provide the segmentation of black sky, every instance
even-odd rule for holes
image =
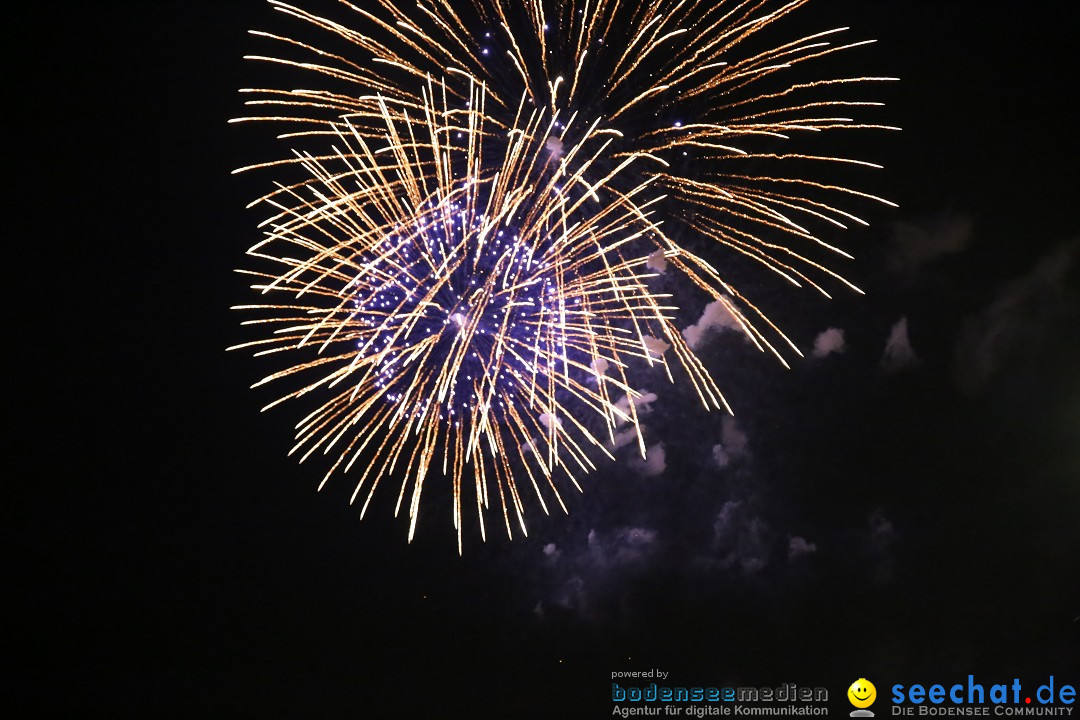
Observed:
[[[720,417],[692,411],[680,391],[661,384],[649,424],[669,460],[663,476],[642,479],[623,458],[595,475],[567,517],[540,520],[529,540],[470,542],[462,559],[437,508],[411,547],[386,505],[359,523],[343,483],[314,494],[321,471],[286,459],[292,415],[257,411],[270,398],[247,389],[267,367],[223,348],[237,341],[239,318],[227,307],[248,300],[243,281],[231,272],[256,236],[257,214],[243,209],[263,186],[228,172],[272,152],[261,135],[225,123],[242,112],[237,89],[247,84],[248,29],[279,23],[263,2],[56,4],[8,26],[11,40],[27,46],[10,66],[9,301],[12,317],[7,482],[14,496],[6,542],[14,557],[14,642],[7,654],[15,694],[29,709],[94,716],[130,712],[222,717],[606,717],[611,671],[659,666],[688,683],[821,684],[840,692],[856,677],[927,683],[972,673],[1004,678],[1077,675],[1080,529],[1080,230],[1076,216],[1076,4],[1042,0],[1000,11],[978,1],[879,3],[819,0],[799,14],[814,29],[840,24],[880,41],[859,62],[903,81],[882,90],[888,121],[905,129],[866,144],[887,169],[874,181],[901,209],[875,214],[873,227],[849,237],[857,258],[848,272],[870,295],[775,303],[778,318],[804,348],[828,326],[845,329],[847,352],[783,369],[719,335],[705,354],[719,365],[749,449],[724,472],[709,464],[709,446],[720,441]],[[892,373],[880,367],[886,338],[903,316],[919,362]],[[738,526],[735,565],[726,568],[717,525],[726,503]],[[787,540],[798,535],[818,550],[789,562]]]

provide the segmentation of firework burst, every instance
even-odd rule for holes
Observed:
[[[605,455],[618,427],[629,424],[644,452],[628,369],[636,363],[682,368],[707,408],[729,409],[712,378],[676,329],[671,298],[650,289],[649,278],[666,265],[725,306],[755,345],[780,357],[775,338],[798,350],[707,258],[675,243],[672,226],[750,258],[794,284],[826,291],[815,275],[845,280],[799,249],[802,244],[837,252],[811,229],[863,221],[831,204],[832,196],[879,199],[851,189],[776,171],[748,173],[742,167],[863,162],[759,147],[808,133],[877,126],[838,116],[841,110],[875,103],[807,98],[823,88],[878,79],[862,77],[776,84],[773,75],[857,44],[831,45],[825,32],[762,51],[739,54],[756,34],[806,2],[739,2],[566,2],[478,0],[458,8],[445,0],[424,0],[408,8],[383,0],[373,12],[348,5],[363,31],[274,0],[273,7],[319,29],[346,48],[337,54],[291,38],[263,33],[289,49],[282,57],[255,57],[315,75],[323,89],[253,89],[249,106],[272,110],[243,120],[286,122],[294,156],[251,167],[276,169],[292,178],[256,202],[270,209],[263,240],[248,252],[268,269],[244,270],[273,301],[243,306],[266,336],[242,345],[263,354],[286,353],[290,366],[258,383],[291,380],[295,385],[271,406],[315,392],[322,400],[297,426],[296,453],[333,458],[323,483],[336,471],[358,473],[353,500],[362,499],[362,515],[382,481],[397,482],[397,512],[407,505],[413,538],[425,483],[432,475],[448,478],[453,488],[453,520],[461,550],[464,506],[474,503],[483,535],[487,508],[498,508],[507,532],[525,531],[526,491],[547,511],[552,501],[565,509],[559,486],[593,467],[589,447]],[[693,112],[694,122],[672,121],[674,112]]]

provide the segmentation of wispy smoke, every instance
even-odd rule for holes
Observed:
[[[716,564],[725,569],[737,568],[748,574],[758,572],[768,564],[773,542],[774,535],[766,522],[750,509],[749,505],[743,501],[728,501],[723,507],[716,517],[713,528],[714,533],[713,548]]]
[[[868,517],[870,550],[875,562],[874,566],[876,578],[879,582],[890,582],[893,577],[893,550],[899,536],[892,522],[886,518],[880,509],[872,512]]]
[[[790,537],[788,548],[788,558],[790,562],[809,554],[817,553],[817,546],[813,543],[809,542],[801,536]]]
[[[691,349],[698,349],[708,333],[726,330],[737,330],[741,331],[741,327],[722,301],[716,300],[707,304],[700,319],[694,324],[687,327],[683,331],[684,338]]]
[[[895,270],[914,271],[924,264],[938,258],[959,253],[969,246],[973,237],[973,221],[968,215],[946,215],[938,218],[916,222],[898,222],[893,225],[892,243],[894,248],[892,263]]]
[[[644,477],[655,477],[660,475],[666,470],[666,456],[663,443],[657,443],[648,447],[646,451],[646,459],[634,458],[629,461],[630,466],[635,472]]]
[[[646,391],[641,391],[641,396],[633,399],[634,410],[638,416],[648,414],[651,410],[651,404],[657,400],[658,396],[654,393]],[[615,402],[615,406],[622,415],[616,414],[616,424],[620,426],[629,421],[623,418],[630,417],[630,411],[631,399],[625,395]]]
[[[815,339],[814,346],[810,356],[817,358],[822,358],[835,353],[837,354],[845,352],[846,346],[844,330],[837,328],[829,328],[818,335]]]
[[[668,264],[663,249],[658,249],[649,255],[646,259],[646,267],[651,270],[661,273],[665,273]]]
[[[748,437],[738,427],[734,418],[730,416],[724,416],[721,422],[721,435],[720,442],[712,447],[712,457],[718,468],[726,468],[734,460],[747,454]]]
[[[542,548],[544,563],[554,570],[557,583],[548,596],[537,604],[535,612],[543,616],[545,604],[572,611],[584,618],[596,618],[605,614],[610,605],[618,601],[617,592],[622,582],[639,576],[648,571],[658,548],[658,532],[645,527],[621,527],[608,532],[593,529],[588,532],[584,544],[559,548],[552,542]]]
[[[903,316],[893,325],[886,343],[881,363],[883,369],[890,373],[918,364],[919,360],[913,349],[909,338],[907,317]]]
[[[955,353],[955,376],[961,389],[969,394],[978,393],[1002,368],[1038,353],[1052,333],[1074,331],[1080,283],[1070,275],[1075,268],[1080,242],[1074,241],[1057,248],[1039,261],[1032,271],[1005,286],[987,308],[965,320],[958,338]]]

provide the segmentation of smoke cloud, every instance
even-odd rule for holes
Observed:
[[[810,356],[817,358],[822,358],[835,353],[837,354],[845,352],[846,346],[844,330],[837,328],[829,328],[818,335],[815,339],[814,346]]]
[[[698,349],[707,335],[711,333],[727,330],[741,330],[741,327],[728,309],[723,300],[717,300],[707,304],[699,321],[683,330],[683,336],[691,349]]]
[[[912,347],[909,338],[907,317],[903,316],[893,325],[886,343],[881,363],[883,369],[889,372],[895,372],[918,364],[919,360]]]

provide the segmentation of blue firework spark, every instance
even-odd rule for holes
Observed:
[[[558,284],[545,254],[552,250],[546,237],[537,245],[526,242],[512,225],[490,227],[485,216],[459,201],[437,203],[430,201],[412,228],[390,234],[362,263],[377,270],[371,279],[353,279],[355,322],[374,331],[358,343],[359,359],[374,357],[375,386],[387,401],[402,405],[397,411],[418,416],[436,412],[440,420],[469,421],[488,397],[493,421],[506,423],[506,407],[540,372],[567,371],[567,325],[551,320],[563,314]],[[429,362],[448,363],[460,354],[460,370],[439,389],[418,384]],[[571,303],[580,307],[580,297]]]

